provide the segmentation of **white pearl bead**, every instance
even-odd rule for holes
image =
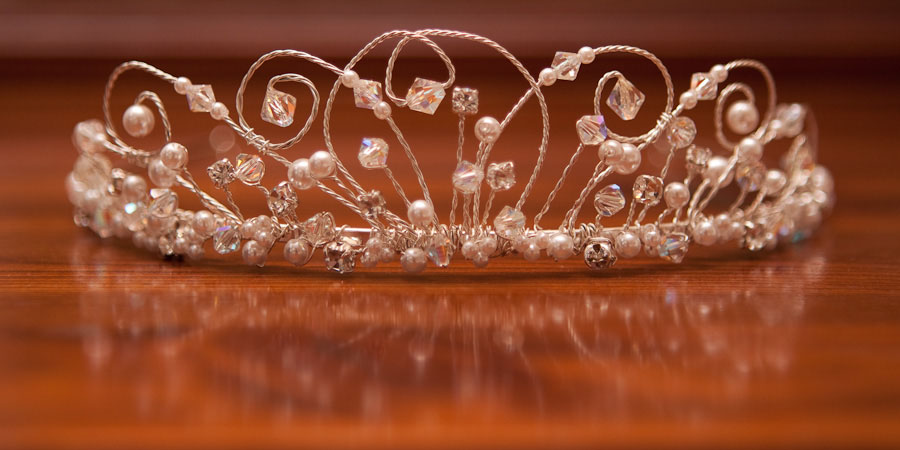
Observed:
[[[720,237],[724,239],[727,236],[728,230],[732,221],[731,217],[726,213],[717,214],[713,220],[714,224]]]
[[[548,254],[556,260],[563,260],[568,258],[574,254],[574,241],[567,233],[555,233],[550,238],[547,248]]]
[[[320,150],[313,153],[308,160],[309,172],[311,176],[317,179],[327,178],[333,174],[336,165],[332,156],[328,151]]]
[[[579,60],[582,64],[589,64],[593,62],[596,56],[593,48],[586,46],[579,49],[577,53]]]
[[[422,227],[429,225],[433,221],[434,211],[432,206],[426,200],[416,200],[411,203],[408,208],[408,218],[412,224]]]
[[[726,115],[726,121],[730,129],[736,133],[742,135],[747,134],[755,130],[759,123],[759,114],[755,105],[747,101],[738,101],[730,105]]]
[[[187,252],[187,256],[191,259],[196,260],[201,260],[204,256],[204,249],[202,245],[197,243],[189,245]]]
[[[175,253],[183,255],[186,254],[190,244],[189,244],[187,238],[180,236],[175,239],[173,247]]]
[[[738,156],[739,160],[747,162],[753,162],[761,160],[763,148],[760,142],[756,139],[752,137],[744,137],[738,145]]]
[[[148,176],[153,184],[159,187],[166,188],[172,186],[175,182],[177,173],[171,169],[167,168],[159,158],[154,158],[150,163],[148,167]]]
[[[485,143],[493,143],[499,138],[501,131],[501,123],[496,119],[486,115],[478,120],[475,125],[475,136],[481,141]]]
[[[294,161],[289,168],[288,175],[289,180],[295,189],[306,190],[316,185],[316,180],[311,176],[309,166],[309,160],[305,158],[301,158]]]
[[[377,118],[381,120],[385,120],[391,116],[392,112],[390,104],[384,101],[380,101],[382,102],[377,103],[373,108],[374,113]]]
[[[773,132],[777,136],[781,136],[784,131],[784,126],[783,122],[779,119],[774,119],[769,122],[768,129]]]
[[[721,64],[717,64],[712,67],[709,73],[712,77],[717,83],[721,83],[725,81],[728,76],[728,72],[726,68]]]
[[[255,265],[261,267],[265,264],[267,254],[267,250],[261,243],[251,240],[245,243],[242,250],[242,256],[245,263],[249,265]]]
[[[405,250],[401,258],[401,265],[406,272],[413,273],[418,273],[424,270],[426,263],[426,256],[424,251],[419,248],[410,248]]]
[[[353,89],[359,80],[359,76],[356,71],[350,70],[345,70],[341,77],[341,81],[344,86]]]
[[[625,258],[632,258],[638,255],[642,247],[641,240],[634,233],[627,231],[618,234],[615,239],[615,249],[617,254]]]
[[[619,163],[615,165],[615,171],[620,174],[626,175],[634,173],[640,166],[642,159],[640,151],[633,145],[628,143],[622,143],[623,157]]]
[[[368,268],[372,268],[376,267],[379,261],[378,254],[377,256],[378,251],[368,248],[365,249],[360,257],[359,262],[362,266]]]
[[[696,92],[692,90],[689,90],[682,93],[679,99],[680,103],[684,106],[685,109],[690,110],[697,106],[698,101],[698,97]]]
[[[276,237],[272,230],[268,229],[258,229],[254,234],[253,239],[258,242],[265,247],[270,248],[274,244]]]
[[[137,201],[143,199],[147,194],[147,184],[143,177],[135,175],[127,175],[123,181],[122,188],[122,196],[129,201]]]
[[[174,88],[177,93],[183,95],[187,93],[187,89],[192,85],[191,81],[186,77],[178,77],[174,83]]]
[[[730,222],[727,235],[727,239],[735,240],[743,238],[744,233],[744,226],[741,222],[734,221]]]
[[[466,259],[472,259],[478,252],[478,244],[473,240],[471,239],[464,242],[462,246],[461,251],[463,255]]]
[[[486,254],[480,252],[471,258],[474,266],[478,268],[482,268],[487,266],[489,262],[489,256]]]
[[[700,222],[694,227],[692,235],[694,241],[705,246],[713,245],[718,240],[717,231],[715,226],[710,220],[705,220]]]
[[[605,159],[606,163],[612,165],[620,163],[624,157],[624,151],[621,143],[613,139],[608,139],[603,141],[599,148],[599,155],[600,159]]]
[[[667,205],[671,208],[680,208],[686,205],[690,199],[690,192],[688,188],[684,183],[678,182],[672,182],[665,187],[664,194],[664,198]]]
[[[783,171],[776,169],[772,169],[767,171],[763,187],[767,194],[772,195],[776,195],[783,189],[787,182],[785,173]]]
[[[153,130],[155,123],[155,117],[149,108],[141,104],[133,104],[127,108],[123,116],[123,125],[127,133],[134,137],[143,137],[148,135]]]
[[[557,79],[557,75],[554,69],[550,68],[543,68],[539,74],[539,83],[544,86],[550,86],[554,84]]]
[[[709,161],[704,173],[704,178],[714,184],[715,184],[728,168],[728,161],[726,158],[719,156],[713,156]],[[722,187],[730,184],[733,178],[733,171],[729,171],[728,177],[718,186]]]
[[[394,250],[388,246],[383,246],[379,253],[379,257],[381,262],[386,263],[393,261],[396,255]]]
[[[211,117],[215,120],[223,120],[228,117],[229,111],[226,105],[220,102],[215,102],[211,107],[210,113]]]
[[[641,239],[646,246],[651,247],[656,247],[660,242],[661,236],[656,225],[654,224],[646,224],[641,227]]]
[[[205,238],[213,234],[216,228],[216,218],[212,213],[206,210],[200,210],[194,214],[192,221],[192,226],[194,230],[200,237]]]
[[[495,237],[488,236],[480,239],[476,242],[477,247],[477,251],[486,255],[492,255],[496,251],[498,247],[498,243]]]
[[[526,260],[530,261],[534,261],[540,259],[541,249],[538,244],[534,239],[529,239],[527,244],[523,252],[523,256]]]
[[[549,246],[550,238],[554,232],[546,231],[538,231],[533,239],[537,244],[540,249],[544,250]]]
[[[161,149],[159,158],[166,167],[172,170],[181,170],[188,163],[188,151],[183,145],[175,142],[169,142]]]
[[[284,256],[287,261],[296,266],[302,266],[308,262],[312,254],[312,246],[306,239],[300,238],[296,238],[288,241],[284,247]]]

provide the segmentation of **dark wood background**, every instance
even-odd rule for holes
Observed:
[[[295,448],[299,447],[444,448],[900,448],[900,256],[897,122],[900,116],[898,12],[893,2],[681,2],[526,4],[515,2],[408,2],[320,4],[270,2],[5,2],[0,8],[0,448]],[[77,156],[69,137],[76,121],[101,116],[100,100],[106,75],[123,59],[141,58],[170,72],[214,85],[218,97],[231,107],[238,82],[254,57],[282,46],[306,50],[340,64],[373,36],[394,28],[449,27],[485,34],[508,46],[536,74],[556,50],[611,43],[642,45],[664,57],[681,92],[693,72],[736,57],[760,58],[773,68],[780,100],[806,102],[816,113],[820,130],[820,160],[834,172],[838,205],[812,240],[764,254],[749,254],[734,248],[693,249],[681,266],[639,257],[602,273],[590,273],[581,262],[527,264],[514,257],[492,262],[488,270],[475,270],[465,261],[410,277],[395,264],[342,277],[324,271],[319,259],[300,270],[287,265],[275,250],[265,270],[243,266],[235,256],[195,262],[167,262],[116,239],[103,240],[73,225],[62,182]],[[635,124],[610,123],[627,132],[650,126],[661,105],[662,84],[649,64],[630,58],[607,58],[582,69],[579,83],[560,83],[547,91],[551,112],[551,154],[533,199],[547,194],[576,142],[571,123],[591,107],[592,83],[609,69],[623,70],[650,98]],[[207,143],[212,121],[187,112],[177,95],[148,76],[128,75],[114,97],[116,116],[143,89],[158,90],[169,107],[176,137],[191,148],[192,168],[198,175],[216,156]],[[448,45],[458,64],[458,81],[480,89],[484,114],[501,115],[526,87],[512,82],[513,70],[472,46]],[[397,116],[430,179],[441,180],[455,144],[455,125],[446,106],[432,119],[408,112]],[[336,144],[351,164],[358,135],[385,131],[346,97],[335,124]],[[530,165],[537,143],[537,109],[531,104],[497,148],[497,154]],[[256,118],[266,77],[289,70],[306,74],[322,89],[333,80],[311,67],[278,60],[260,72],[248,92],[247,118],[263,132],[281,136]],[[398,67],[398,91],[416,76],[443,77],[443,67],[414,45]],[[353,220],[325,197],[311,194],[302,198],[301,215],[329,208],[342,220]],[[313,132],[288,155],[297,158],[321,146],[321,132]],[[571,200],[590,170],[581,166],[560,196]],[[383,77],[384,61],[376,57],[359,68],[364,77]],[[713,129],[709,107],[691,113],[707,138]],[[440,204],[449,198],[449,183],[431,183]],[[251,189],[238,190],[239,201],[260,203]],[[397,176],[414,183],[398,157]],[[565,208],[558,204],[546,223],[557,221]],[[159,134],[139,144],[158,147]],[[297,90],[302,112],[309,96]],[[744,80],[761,90],[752,73]],[[378,174],[361,174],[371,184]],[[647,164],[660,164],[651,152]]]

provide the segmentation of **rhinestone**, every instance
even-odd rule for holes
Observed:
[[[217,188],[223,188],[235,180],[235,171],[233,166],[228,159],[222,159],[209,166],[207,170],[208,175]]]
[[[607,138],[608,132],[603,115],[584,115],[576,123],[576,128],[580,141],[585,145],[598,145]]]
[[[663,191],[663,182],[660,177],[647,175],[640,175],[636,180],[633,189],[633,198],[639,203],[646,205],[654,205],[659,202]]]
[[[445,92],[441,83],[434,81],[421,78],[416,78],[407,93],[406,98],[409,109],[428,114],[434,114],[445,95]]]
[[[306,238],[316,246],[334,238],[336,234],[334,220],[330,213],[318,213],[305,222],[303,226],[303,230]]]
[[[212,86],[205,84],[193,85],[187,88],[187,99],[191,112],[210,112],[213,105],[216,101]]]
[[[689,243],[688,236],[683,233],[677,232],[669,235],[659,244],[658,251],[659,254],[662,258],[674,263],[680,263],[684,258],[687,252]]]
[[[688,171],[697,172],[702,172],[706,167],[712,155],[711,149],[704,147],[700,147],[692,144],[686,151],[686,163]]]
[[[467,161],[462,161],[457,167],[452,176],[452,182],[455,189],[465,194],[473,194],[479,187],[484,177],[484,173],[479,167],[472,163]]]
[[[625,120],[631,120],[635,118],[639,111],[645,99],[645,95],[630,82],[623,78],[618,78],[616,83],[607,99],[607,105],[621,118]]]
[[[235,177],[248,185],[255,185],[259,183],[263,176],[265,171],[265,165],[259,156],[242,153],[236,157]]]
[[[609,217],[617,213],[623,209],[626,203],[625,198],[621,191],[621,188],[616,184],[611,184],[596,192],[594,199],[594,206],[600,216]]]
[[[151,215],[161,218],[172,216],[178,208],[178,197],[176,193],[168,189],[152,189],[151,194],[152,200],[149,206],[149,211]]]
[[[218,227],[213,234],[214,250],[221,254],[226,254],[237,250],[240,245],[241,239],[241,235],[238,227],[232,223],[225,223]]]
[[[758,161],[756,162],[749,162],[741,165],[737,168],[735,176],[737,182],[741,188],[751,192],[758,191],[761,186],[766,175],[766,170],[764,165]]]
[[[288,181],[282,181],[271,190],[268,199],[268,205],[273,214],[277,216],[283,216],[294,211],[298,204],[298,197]]]
[[[372,219],[382,214],[384,209],[385,201],[380,191],[376,190],[372,190],[368,192],[361,194],[357,197],[357,205],[367,218]]]
[[[478,111],[478,102],[479,104],[478,90],[470,88],[460,87],[454,87],[452,94],[452,109],[455,113],[467,115],[475,115]]]
[[[494,163],[489,164],[486,175],[487,181],[492,190],[499,191],[505,191],[510,189],[515,185],[516,179],[515,180],[514,164],[511,160],[506,162]]]
[[[612,243],[609,239],[603,238],[593,238],[588,241],[584,251],[584,260],[586,265],[590,268],[595,270],[606,269],[616,264],[617,258],[614,252]]]
[[[697,132],[695,124],[693,120],[687,117],[681,116],[677,117],[671,122],[666,131],[666,137],[670,144],[678,148],[682,148],[686,147],[692,143],[695,137]]]
[[[261,112],[261,118],[265,121],[281,127],[289,127],[293,122],[294,114],[296,107],[296,99],[293,95],[279,91],[273,88],[269,88],[264,99]]]
[[[374,106],[380,102],[382,98],[381,92],[382,86],[380,82],[369,80],[361,80],[353,87],[354,93],[355,105],[360,108],[370,109],[374,109]]]
[[[452,255],[451,251],[452,245],[452,241],[445,235],[439,233],[429,237],[424,249],[428,257],[435,265],[435,266],[443,268],[449,265]]]
[[[515,236],[520,235],[525,225],[525,217],[522,212],[509,206],[504,206],[495,219],[493,223],[496,231],[498,235],[507,239],[512,240]]]
[[[576,79],[581,63],[576,53],[562,52],[556,52],[551,67],[555,69],[557,73],[557,79],[571,81]]]
[[[363,138],[359,151],[358,158],[360,163],[364,168],[373,169],[385,168],[389,150],[387,142],[379,138]]]
[[[691,89],[696,92],[698,100],[713,100],[716,96],[717,88],[717,84],[716,82],[709,73],[693,73],[691,80]]]
[[[343,274],[354,272],[356,262],[354,256],[353,247],[349,244],[345,242],[334,241],[327,244],[324,249],[324,259],[327,270]]]

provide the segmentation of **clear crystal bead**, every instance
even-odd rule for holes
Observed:
[[[585,145],[599,145],[607,138],[608,132],[603,115],[584,115],[576,123],[576,128],[580,141]]]
[[[92,155],[82,154],[77,159],[74,166],[72,174],[74,179],[91,189],[103,189],[107,186],[112,169],[112,165],[108,159],[102,156],[94,154]]]
[[[764,249],[770,237],[767,228],[763,224],[750,221],[746,221],[744,224],[744,234],[742,243],[743,247],[751,251],[758,251]]]
[[[524,213],[509,206],[504,206],[493,221],[494,227],[498,235],[507,239],[511,240],[522,232],[524,228],[526,219]]]
[[[663,190],[663,182],[660,177],[648,175],[639,175],[635,181],[633,188],[633,197],[638,203],[646,205],[655,205],[660,201]]]
[[[626,201],[620,187],[616,184],[611,184],[601,189],[595,194],[594,201],[594,206],[600,216],[609,217],[619,212],[624,208]]]
[[[382,96],[381,92],[382,86],[380,82],[369,80],[361,80],[353,87],[355,103],[358,108],[371,109],[382,100]]]
[[[105,126],[102,121],[95,119],[92,119],[80,122],[74,127],[72,138],[76,147],[83,152],[90,153],[95,153],[103,150],[102,143],[97,141],[98,136],[106,137]]]
[[[268,199],[268,205],[273,214],[280,217],[287,215],[291,215],[298,205],[298,198],[289,181],[282,181],[270,191]]]
[[[128,175],[125,171],[119,168],[115,168],[111,170],[110,176],[110,180],[108,186],[108,193],[112,195],[118,196],[122,193],[122,189],[124,182],[125,177]]]
[[[146,206],[141,202],[132,202],[124,204],[123,208],[123,224],[132,232],[138,231],[144,228],[144,219],[147,212]]]
[[[709,148],[696,146],[697,145],[691,145],[686,152],[686,163],[688,171],[693,172],[702,172],[706,167],[709,161],[712,156],[712,152]]]
[[[303,232],[308,241],[317,246],[324,242],[331,240],[336,236],[335,227],[335,223],[333,217],[330,213],[325,212],[316,214],[305,222],[303,226]]]
[[[674,263],[680,263],[684,258],[688,250],[689,240],[687,235],[679,232],[669,234],[659,245],[658,250],[660,257]]]
[[[475,89],[463,87],[454,87],[452,94],[452,111],[458,114],[471,115],[477,114],[479,103],[478,91]]]
[[[436,81],[420,78],[416,78],[408,91],[406,98],[408,107],[412,110],[429,114],[434,114],[434,113],[445,96],[445,92],[442,84]]]
[[[666,130],[666,137],[670,144],[679,149],[686,147],[692,143],[697,134],[696,126],[693,120],[684,116],[677,117],[671,122]]]
[[[443,268],[449,265],[452,255],[452,241],[445,235],[438,233],[428,238],[428,239],[424,249],[428,257],[435,265],[435,266]]]
[[[479,167],[472,163],[467,161],[461,161],[452,175],[452,182],[455,189],[465,194],[472,194],[479,188],[484,176],[483,172]]]
[[[335,241],[327,244],[324,249],[324,259],[327,270],[343,274],[355,271],[355,260],[353,247],[345,242]]]
[[[614,251],[612,242],[606,238],[592,238],[587,243],[584,250],[584,260],[586,265],[590,268],[596,270],[606,269],[616,264],[617,258]]]
[[[269,88],[264,99],[261,112],[261,118],[265,121],[281,127],[287,127],[292,124],[296,107],[296,99],[293,95],[277,90],[273,88]]]
[[[716,97],[717,89],[717,83],[709,73],[693,73],[691,80],[691,89],[696,93],[699,100],[711,100]]]
[[[506,162],[493,163],[489,164],[486,175],[487,181],[492,190],[497,191],[505,191],[510,189],[516,184],[515,171],[514,172],[515,167],[513,161],[504,161]]]
[[[735,178],[740,187],[750,192],[758,191],[762,184],[766,175],[766,171],[765,166],[761,163],[756,161],[742,164],[736,170]]]
[[[556,52],[556,53],[550,67],[555,69],[557,73],[557,79],[571,81],[576,79],[581,63],[576,53],[564,52]]]
[[[105,203],[97,207],[93,214],[90,224],[90,228],[102,238],[106,238],[112,236],[113,232],[113,210],[106,201]]]
[[[239,228],[234,223],[224,223],[216,229],[213,235],[214,250],[221,254],[226,254],[235,251],[239,248],[241,240],[241,236]]]
[[[149,213],[156,217],[162,218],[172,216],[178,208],[178,198],[177,194],[169,189],[152,189],[150,194],[152,199],[149,206]]]
[[[208,167],[207,172],[208,175],[217,188],[223,188],[235,180],[235,171],[231,162],[227,159],[223,159],[214,163]]]
[[[243,153],[236,156],[235,177],[248,185],[255,185],[259,183],[263,176],[265,171],[265,166],[263,161],[258,156]]]
[[[635,118],[639,111],[645,99],[645,95],[630,82],[623,78],[618,78],[616,83],[607,99],[607,105],[620,117],[625,120],[631,120]]]
[[[201,84],[199,85],[193,85],[188,88],[186,95],[190,110],[194,112],[211,112],[212,106],[216,101],[212,86],[205,84]]]
[[[371,169],[376,169],[385,168],[389,152],[389,146],[385,140],[378,138],[369,138],[363,138],[359,151],[358,158],[360,163],[364,168]]]
[[[367,218],[374,219],[383,213],[385,201],[380,191],[376,190],[371,190],[366,193],[360,194],[357,198],[357,205]]]
[[[795,104],[785,104],[779,105],[776,109],[776,118],[781,121],[782,125],[779,135],[786,137],[794,137],[800,134],[803,130],[806,120],[807,110],[803,105],[794,103]]]

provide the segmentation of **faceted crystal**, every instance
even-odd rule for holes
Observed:
[[[439,233],[428,238],[424,249],[428,257],[435,265],[435,266],[443,268],[449,265],[452,255],[452,241],[445,235]]]
[[[232,223],[225,223],[218,227],[213,234],[214,250],[221,254],[226,254],[237,250],[240,245],[241,239],[241,235],[238,227]]]
[[[625,198],[621,191],[621,188],[616,184],[611,184],[596,192],[594,200],[594,206],[600,216],[609,217],[617,213],[623,209],[626,203]]]
[[[335,231],[335,223],[333,217],[330,213],[325,212],[323,213],[318,213],[306,221],[302,227],[304,234],[308,241],[318,246],[322,243],[334,238],[337,233]]]
[[[429,114],[433,114],[446,94],[441,83],[434,81],[421,78],[416,78],[408,91],[406,98],[408,107],[412,110]]]
[[[122,189],[124,182],[125,177],[128,175],[125,171],[119,168],[115,168],[111,170],[110,177],[110,181],[108,185],[108,192],[109,194],[118,196],[122,193]]]
[[[590,268],[595,270],[599,270],[611,267],[616,263],[617,258],[614,252],[612,242],[606,238],[592,238],[587,243],[584,250],[584,260],[586,265]]]
[[[161,218],[172,216],[178,208],[178,197],[176,193],[168,189],[152,189],[151,194],[152,200],[149,206],[149,211],[151,215]]]
[[[83,154],[77,158],[72,174],[74,179],[91,189],[105,189],[107,185],[112,169],[112,165],[108,159],[100,155],[91,155]]]
[[[376,190],[372,190],[357,196],[357,205],[366,217],[372,219],[377,217],[383,213],[385,201],[380,191]]]
[[[688,171],[695,172],[702,172],[706,167],[712,155],[710,148],[700,147],[692,144],[686,151],[686,163]]]
[[[670,144],[679,149],[686,147],[692,143],[695,137],[697,132],[695,124],[693,120],[687,117],[680,116],[677,117],[671,122],[666,130],[666,137]]]
[[[807,109],[802,105],[794,103],[795,104],[786,104],[780,105],[776,110],[776,118],[782,122],[782,128],[780,134],[786,137],[794,137],[800,134],[803,130],[806,121]]]
[[[691,80],[691,89],[696,93],[699,100],[711,100],[716,97],[717,87],[717,82],[713,79],[709,73],[693,73]]]
[[[360,163],[364,168],[373,169],[385,168],[389,150],[387,142],[379,138],[368,138],[363,138],[359,151],[358,158]]]
[[[132,202],[130,203],[126,203],[123,208],[123,224],[132,232],[138,231],[144,228],[144,224],[143,220],[147,211],[147,209],[143,203],[139,202]]]
[[[663,258],[674,263],[680,263],[684,258],[687,252],[689,243],[688,236],[683,233],[677,232],[669,234],[659,245],[658,250],[659,255]]]
[[[637,178],[633,187],[633,198],[639,203],[646,205],[655,205],[660,201],[663,190],[663,182],[660,177],[648,175],[640,175]]]
[[[766,171],[765,166],[761,163],[756,161],[742,164],[737,168],[735,177],[737,182],[741,188],[746,190],[749,192],[754,192],[759,190],[766,176]]]
[[[271,190],[268,199],[268,205],[273,214],[280,217],[291,214],[297,207],[298,203],[298,198],[289,181],[282,181]]]
[[[324,257],[326,268],[331,271],[343,274],[355,271],[355,262],[353,247],[349,243],[336,241],[327,244],[324,249]]]
[[[452,175],[452,182],[455,189],[465,194],[473,194],[480,186],[484,176],[483,172],[479,167],[472,163],[467,161],[461,161]]]
[[[479,101],[478,92],[476,89],[461,87],[454,87],[452,94],[452,111],[458,114],[473,115],[477,113]]]
[[[360,108],[371,109],[382,100],[381,91],[382,87],[381,83],[370,80],[361,80],[353,87],[354,93],[355,105]]]
[[[768,241],[768,230],[763,224],[750,221],[746,221],[744,224],[744,234],[742,243],[743,247],[751,251],[758,251],[764,249]]]
[[[99,119],[92,119],[80,122],[74,127],[72,138],[74,144],[80,151],[88,153],[95,153],[103,150],[103,145],[95,138],[102,136],[105,140],[105,125]]]
[[[580,61],[577,54],[568,52],[556,52],[551,67],[555,69],[557,73],[557,79],[571,81],[576,79],[580,66]]]
[[[110,237],[113,233],[113,209],[107,204],[99,206],[94,212],[90,224],[90,228],[102,238]]]
[[[623,78],[618,78],[616,83],[607,99],[607,105],[620,117],[625,120],[631,120],[635,118],[639,111],[645,99],[645,95],[630,82]]]
[[[509,206],[504,206],[493,222],[495,229],[498,235],[507,239],[511,240],[523,231],[525,224],[525,217],[522,212]]]
[[[576,128],[580,141],[585,145],[599,145],[607,138],[608,132],[603,115],[584,115],[576,123]]]
[[[190,110],[194,112],[211,112],[212,106],[216,101],[212,87],[210,85],[202,84],[200,85],[193,85],[188,88],[186,95]]]
[[[273,88],[269,88],[264,99],[261,112],[261,118],[265,121],[281,127],[289,127],[293,122],[294,113],[296,108],[296,99],[293,95],[279,91]]]
[[[511,160],[506,162],[494,163],[489,164],[486,175],[487,181],[492,190],[497,191],[505,191],[510,189],[515,185],[516,179],[515,180],[514,164]]]
[[[254,185],[259,183],[263,176],[265,171],[265,165],[259,156],[242,153],[236,157],[235,177],[248,185]]]
[[[217,188],[223,188],[235,180],[235,171],[233,166],[228,159],[222,159],[209,166],[207,170],[208,175]]]

